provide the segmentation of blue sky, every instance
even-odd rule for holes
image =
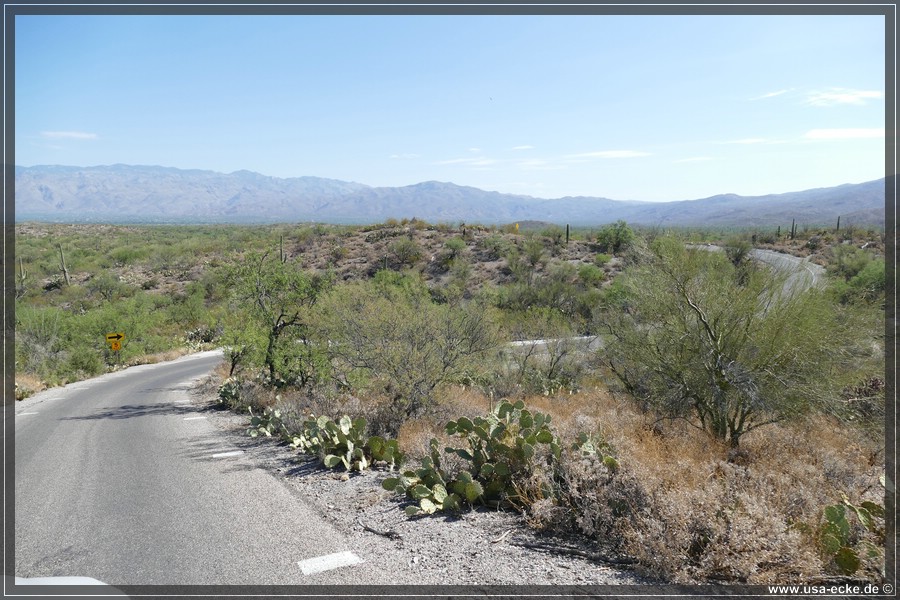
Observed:
[[[652,201],[691,199],[722,193],[757,195],[867,181],[884,177],[885,80],[884,17],[874,16],[28,16],[16,16],[16,165],[56,164],[86,166],[120,163],[156,165],[227,172],[244,169],[279,177],[312,175],[382,186],[399,186],[434,180],[547,198],[577,195]]]

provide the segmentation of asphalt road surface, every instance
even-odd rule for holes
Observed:
[[[167,363],[142,366],[43,392],[15,405],[15,576],[23,578],[56,577],[90,577],[111,585],[242,585],[371,584],[390,583],[390,574],[364,569],[345,538],[322,519],[299,495],[242,456],[190,401],[187,393],[193,381],[208,374],[221,357],[220,352],[206,352]]]
[[[825,282],[825,268],[809,261],[808,258],[801,258],[786,254],[773,251],[753,248],[750,252],[751,258],[772,267],[774,271],[785,275],[784,294],[802,292],[812,287],[822,287]],[[724,251],[724,247],[706,244],[708,245],[687,245],[691,247],[712,251]]]
[[[806,259],[786,254],[767,250],[753,249],[750,254],[753,259],[771,266],[777,271],[788,274],[785,283],[785,291],[802,291],[812,287],[819,287],[824,285],[825,268]]]

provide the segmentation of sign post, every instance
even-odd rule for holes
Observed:
[[[107,333],[105,337],[106,343],[110,344],[110,350],[116,353],[116,362],[119,363],[119,354],[118,354],[121,349],[121,340],[125,338],[125,333],[114,332],[116,333]]]

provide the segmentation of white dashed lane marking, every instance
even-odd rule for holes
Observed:
[[[205,419],[208,417],[202,416],[196,416],[194,417],[186,417],[182,420],[194,420]]]
[[[239,450],[235,450],[237,451],[232,451],[214,454],[213,453],[212,458],[222,458],[226,457],[237,456],[243,454],[243,451]]]
[[[336,553],[299,561],[298,564],[305,575],[315,574],[337,568],[359,564],[364,561],[352,552],[348,551]]]
[[[40,413],[34,412],[23,412],[21,413],[17,413],[16,417],[17,416],[34,415],[38,414]]]

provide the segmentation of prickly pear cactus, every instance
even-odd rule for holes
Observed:
[[[403,462],[403,457],[396,440],[389,440],[376,436],[368,439],[365,434],[367,423],[363,418],[352,419],[345,414],[336,421],[324,415],[317,418],[312,415],[303,423],[301,432],[291,433],[285,432],[283,437],[292,446],[302,453],[317,455],[328,469],[342,467],[349,471],[357,470],[361,471],[370,467],[374,461],[384,461],[392,469]]]
[[[549,415],[528,411],[522,401],[511,403],[507,401],[501,403],[485,418],[480,417],[470,420],[464,417],[448,423],[445,429],[447,434],[457,436],[468,447],[446,448],[447,452],[453,453],[471,463],[470,473],[477,479],[478,486],[470,486],[461,496],[471,503],[477,500],[499,506],[516,496],[512,479],[534,467],[538,448],[546,447],[545,460],[558,460],[561,450],[558,440],[549,427],[551,419]]]
[[[841,575],[854,575],[866,562],[875,564],[884,577],[884,560],[883,549],[885,541],[885,529],[884,525],[885,511],[883,506],[866,500],[857,505],[851,502],[846,495],[842,494],[842,503],[826,506],[822,514],[823,519],[818,530],[818,544],[823,556],[831,561]],[[869,534],[865,540],[854,534],[849,517],[852,513],[857,521]],[[880,481],[884,486],[884,475]]]
[[[288,436],[287,430],[281,419],[281,411],[267,407],[261,415],[254,415],[251,407],[249,410],[251,417],[251,422],[247,432],[251,437],[256,437],[263,435],[267,437],[278,436],[284,438]]]

